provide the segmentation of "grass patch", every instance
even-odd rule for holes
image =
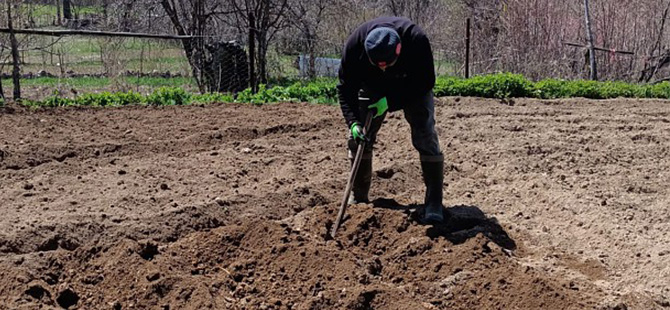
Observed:
[[[98,89],[108,87],[115,81],[125,83],[129,85],[156,87],[171,87],[196,86],[195,81],[189,77],[175,77],[171,78],[153,77],[132,77],[128,76],[114,79],[103,77],[85,77],[67,78],[45,77],[30,79],[21,79],[21,86],[33,86],[54,87],[66,86],[75,88],[94,89]],[[13,81],[10,79],[3,79],[2,84],[7,90],[13,88]]]
[[[18,10],[22,17],[30,18],[31,21],[34,21],[34,27],[52,26],[57,19],[57,7],[54,5],[50,5],[30,3],[21,3]],[[84,6],[74,5],[72,8],[72,13],[80,18],[86,18],[86,17],[102,15],[103,11],[102,7],[94,6]],[[62,16],[61,15],[62,22],[65,22]]]
[[[83,88],[101,88],[110,84],[110,79],[105,77],[98,78],[96,77],[87,77],[67,78],[45,77],[39,77],[41,78],[27,79],[21,79],[20,83],[23,86],[40,86],[55,87],[64,85],[68,85],[72,87]],[[3,86],[8,87],[13,87],[13,81],[10,79],[3,79]]]
[[[54,107],[77,106],[109,107],[114,106],[139,105],[179,105],[200,104],[220,102],[234,102],[233,95],[229,94],[212,93],[203,95],[199,94],[193,94],[179,87],[161,87],[147,95],[143,95],[137,92],[132,91],[124,92],[113,92],[89,93],[78,96],[75,98],[69,98],[58,96],[52,96],[40,101],[28,100],[23,100],[22,104],[31,107]]]
[[[128,70],[149,72],[155,70],[163,72],[168,71],[173,73],[180,72],[187,75],[190,71],[188,61],[181,46],[177,42],[169,41],[162,41],[147,39],[105,39],[77,36],[69,36],[59,39],[41,36],[32,36],[30,40],[32,46],[48,46],[47,51],[37,50],[29,50],[21,54],[24,72],[37,72],[41,70],[45,70],[53,74],[70,71],[82,74],[86,73],[90,74],[109,71],[113,73],[124,72]],[[11,67],[7,65],[2,68],[5,73],[10,73]]]
[[[27,13],[31,14],[34,18],[45,18],[43,17],[55,18],[57,15],[57,8],[55,5],[33,4],[25,3],[21,5],[20,10]],[[94,6],[82,6],[76,5],[72,7],[72,13],[80,15],[95,15],[103,13],[103,8]],[[62,15],[62,9],[61,12]]]

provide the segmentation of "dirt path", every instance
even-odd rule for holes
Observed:
[[[670,182],[670,109],[667,101],[612,100],[608,101],[569,100],[561,101],[516,100],[509,102],[471,98],[445,98],[437,104],[437,124],[446,158],[445,203],[452,217],[445,224],[427,227],[415,221],[414,210],[424,197],[418,158],[409,141],[409,129],[401,113],[391,114],[381,131],[374,157],[372,204],[353,206],[336,241],[325,235],[335,216],[349,168],[344,146],[346,131],[338,107],[299,104],[99,109],[65,109],[38,111],[3,109],[0,116],[0,212],[0,309],[420,309],[670,309],[670,197],[667,186]]]

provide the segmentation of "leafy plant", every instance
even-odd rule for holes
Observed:
[[[162,87],[157,89],[151,94],[146,98],[146,103],[150,105],[185,105],[190,103],[191,98],[191,94],[187,93],[183,88],[171,87]]]
[[[98,93],[88,93],[72,99],[62,97],[57,93],[41,101],[24,101],[23,105],[54,107],[77,105],[78,106],[121,106],[135,104],[164,105],[184,105],[194,103],[206,104],[218,102],[222,103],[235,102],[240,103],[261,104],[281,102],[304,102],[328,104],[337,104],[338,97],[335,79],[319,79],[311,81],[282,81],[287,84],[268,87],[262,84],[255,94],[249,88],[235,95],[218,93],[193,94],[180,87],[161,87],[145,97],[136,92]],[[634,98],[663,98],[670,99],[670,81],[651,85],[641,84],[632,84],[621,82],[573,81],[549,79],[534,83],[517,74],[502,73],[488,75],[476,76],[470,79],[464,79],[456,77],[438,77],[434,90],[435,96],[472,96],[494,98],[529,97],[546,99],[580,97],[596,99],[604,99],[621,97]]]

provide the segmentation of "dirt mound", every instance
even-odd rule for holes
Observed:
[[[574,309],[593,308],[599,300],[599,292],[588,284],[549,278],[546,273],[523,264],[507,246],[515,247],[513,240],[491,219],[475,216],[459,218],[468,207],[455,207],[448,222],[434,226],[424,226],[414,220],[414,213],[409,209],[377,207],[370,205],[354,205],[337,238],[331,239],[328,234],[335,212],[335,205],[307,210],[281,221],[256,220],[191,234],[165,246],[154,242],[123,239],[116,243],[96,244],[81,247],[70,253],[62,253],[44,262],[37,272],[25,274],[18,291],[9,293],[28,301],[66,308],[76,305],[80,309],[114,308],[225,309],[374,309],[533,308]],[[459,229],[448,224],[461,222]]]

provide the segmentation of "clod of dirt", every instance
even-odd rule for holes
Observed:
[[[76,153],[73,151],[68,151],[60,155],[55,157],[55,160],[59,161],[57,162],[62,162],[66,159],[68,158],[72,158],[76,156]]]
[[[146,279],[150,282],[152,282],[158,280],[160,277],[160,273],[157,271],[156,271],[149,273],[146,277]]]
[[[140,244],[141,247],[138,254],[144,259],[147,260],[152,260],[155,256],[159,254],[158,247],[157,245],[151,242],[146,242],[148,243]]]
[[[58,249],[59,245],[59,241],[60,237],[57,235],[48,239],[41,244],[37,247],[37,251],[42,251],[40,252],[47,251],[53,251]]]
[[[381,260],[379,258],[375,258],[375,259],[367,264],[367,270],[370,275],[380,275],[382,271],[382,267],[383,268]]]
[[[78,302],[80,298],[77,294],[77,293],[72,290],[68,288],[60,292],[59,295],[56,300],[59,305],[63,308],[68,309],[73,306],[75,306]]]
[[[383,179],[389,179],[393,177],[395,175],[396,171],[392,168],[387,168],[389,169],[384,169],[377,171],[377,176]]]
[[[24,293],[28,295],[35,299],[40,300],[45,297],[50,299],[51,295],[49,291],[47,290],[42,286],[38,284],[34,284],[29,287]]]
[[[350,309],[361,310],[370,310],[374,309],[371,304],[378,292],[374,290],[371,291],[361,292],[355,302],[351,304],[348,308]]]

